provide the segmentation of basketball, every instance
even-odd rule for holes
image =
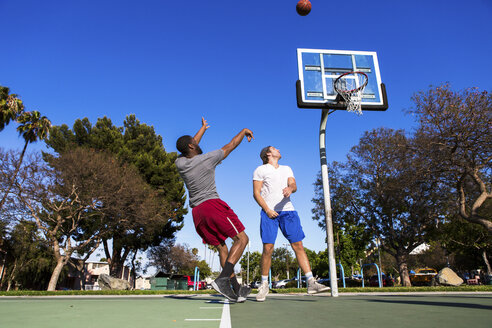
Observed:
[[[308,15],[311,10],[311,4],[309,0],[301,0],[297,3],[296,8],[296,10],[299,15],[304,16]]]

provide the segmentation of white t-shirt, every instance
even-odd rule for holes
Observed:
[[[262,181],[263,183],[260,194],[267,204],[269,208],[275,211],[295,211],[294,207],[290,200],[290,197],[285,198],[283,195],[283,189],[288,186],[288,178],[290,177],[294,178],[293,172],[289,166],[281,165],[277,168],[270,164],[265,164],[260,166],[253,172],[253,181]]]

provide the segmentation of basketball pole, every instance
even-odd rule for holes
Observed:
[[[327,240],[328,250],[331,296],[334,297],[338,297],[338,290],[334,246],[333,229],[331,207],[328,173],[326,153],[326,127],[328,115],[334,111],[333,109],[330,113],[329,109],[323,109],[320,126],[319,139],[321,170],[323,187],[324,199],[325,217]]]

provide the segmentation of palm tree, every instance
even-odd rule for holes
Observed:
[[[22,137],[24,138],[25,142],[23,149],[13,175],[12,174],[11,180],[0,203],[0,209],[2,208],[7,198],[7,196],[14,183],[18,173],[24,157],[28,144],[35,142],[39,140],[43,140],[47,138],[51,124],[50,120],[44,116],[43,116],[37,111],[30,112],[24,112],[17,117],[16,121],[20,124],[17,128],[17,130]]]
[[[23,112],[24,108],[22,101],[18,99],[16,94],[9,94],[10,91],[8,87],[0,86],[0,132],[12,121],[16,120],[19,115]]]

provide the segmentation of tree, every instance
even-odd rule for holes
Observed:
[[[145,182],[152,187],[157,194],[158,199],[170,207],[161,215],[166,217],[166,225],[150,221],[146,223],[146,234],[135,234],[135,227],[125,226],[116,226],[110,235],[103,237],[103,244],[106,257],[110,265],[110,274],[116,277],[120,276],[124,264],[129,255],[139,250],[144,251],[150,247],[158,245],[164,240],[172,240],[176,232],[181,229],[184,215],[187,211],[185,207],[185,189],[174,164],[177,153],[166,153],[162,143],[162,138],[155,134],[153,127],[140,123],[133,114],[126,118],[122,127],[115,127],[108,117],[100,118],[94,126],[85,118],[81,120],[76,120],[71,131],[66,125],[56,126],[51,131],[50,137],[46,142],[48,146],[58,153],[77,146],[113,153],[122,162],[135,167]],[[112,250],[107,241],[112,240]],[[139,226],[138,229],[143,230],[144,226]]]
[[[199,267],[201,276],[206,276],[210,275],[211,271],[210,267],[206,263],[204,260],[200,261],[197,255],[196,249],[190,249],[188,245],[184,244],[174,244],[174,240],[165,240],[158,246],[150,248],[148,252],[149,263],[148,266],[152,266],[166,273],[173,274],[177,274],[194,275],[195,267]]]
[[[289,277],[293,277],[296,276],[298,266],[296,260],[296,259],[287,247],[279,247],[275,248],[272,254],[271,265],[272,279],[276,280],[285,279],[287,278],[287,272],[289,272]]]
[[[427,229],[438,221],[442,210],[440,195],[446,192],[440,184],[430,177],[425,164],[425,159],[419,157],[413,149],[417,146],[414,139],[406,137],[403,131],[397,131],[390,129],[380,128],[363,134],[358,144],[351,149],[347,163],[343,165],[342,179],[344,188],[348,188],[350,197],[344,197],[342,192],[338,199],[336,189],[341,187],[336,184],[335,193],[333,199],[341,204],[336,205],[337,211],[341,216],[337,221],[346,219],[350,222],[365,222],[373,237],[382,241],[381,247],[395,258],[403,285],[410,286],[407,263],[409,254],[416,246],[423,242]]]
[[[250,282],[251,281],[260,281],[261,279],[261,253],[257,251],[253,251],[255,252],[250,252],[249,257]],[[245,282],[247,277],[244,274],[245,273],[246,273],[248,269],[248,255],[247,253],[242,255],[242,257],[240,261],[241,271],[243,272],[243,276],[242,277]]]
[[[1,289],[6,265],[7,255],[7,245],[8,247],[7,240],[7,222],[1,219],[1,216],[0,219],[0,291]]]
[[[24,106],[21,101],[17,98],[17,95],[8,95],[10,89],[0,86],[0,132],[12,120],[18,121],[19,125],[16,129],[25,141],[24,146],[17,163],[16,168],[12,175],[8,183],[3,196],[0,202],[0,209],[4,206],[22,163],[28,145],[39,140],[43,140],[47,137],[51,123],[46,117],[41,115],[38,111],[24,112]]]
[[[359,260],[365,258],[365,252],[372,238],[372,234],[365,222],[356,210],[361,207],[356,196],[358,194],[352,188],[353,184],[343,165],[334,161],[328,166],[330,187],[335,247],[336,262],[342,264],[345,272],[350,268],[353,274],[354,270],[360,271]],[[326,224],[324,208],[324,198],[323,187],[320,172],[315,182],[315,197],[311,200],[315,205],[312,210],[313,216],[313,220],[318,221],[319,226],[326,231]],[[319,261],[318,275],[322,276],[327,276],[329,271],[327,253],[323,252]]]
[[[321,251],[317,253],[315,251],[305,248],[305,251],[310,263],[313,275],[316,277],[329,277],[329,269],[328,254],[327,250]]]
[[[6,225],[8,222],[7,221],[8,215],[7,215],[9,204],[12,198],[16,196],[11,191],[11,177],[17,165],[17,160],[19,157],[19,152],[14,150],[5,150],[2,148],[0,148],[0,194],[2,198],[6,197],[5,206],[0,208],[0,221],[4,221]]]
[[[56,263],[47,290],[54,290],[62,269],[68,262],[75,252],[81,254],[94,252],[100,240],[111,233],[115,229],[122,226],[135,226],[134,222],[140,222],[139,226],[146,226],[145,222],[162,221],[160,216],[166,206],[158,200],[153,190],[144,183],[134,168],[118,162],[112,155],[80,148],[62,153],[59,157],[49,157],[50,166],[43,165],[40,159],[33,160],[22,176],[23,183],[17,185],[20,203],[17,208],[33,218],[38,228],[50,243]],[[134,229],[135,236],[146,234],[145,229]]]
[[[488,274],[492,274],[491,265],[489,259],[492,249],[492,238],[485,228],[480,225],[467,224],[464,219],[459,216],[441,223],[435,233],[436,239],[445,246],[446,251],[453,254],[460,260],[456,262],[457,269],[464,270],[469,270],[481,267],[485,269]]]
[[[474,88],[454,92],[448,84],[437,87],[432,87],[428,90],[419,92],[412,97],[416,107],[409,112],[416,117],[419,126],[415,137],[423,140],[418,143],[422,146],[418,150],[422,153],[421,157],[426,158],[429,164],[429,168],[441,182],[446,184],[456,195],[453,200],[453,204],[460,216],[469,223],[481,225],[492,235],[492,218],[490,210],[486,213],[478,211],[486,202],[492,198],[492,186],[491,182],[492,164],[492,134],[490,130],[492,123],[492,95],[486,91],[480,91]]]
[[[4,285],[7,291],[11,290],[14,286],[21,289],[46,289],[49,281],[52,270],[55,264],[51,255],[50,248],[46,240],[39,235],[35,223],[26,221],[19,221],[12,229],[6,242],[5,246],[8,261],[6,261],[5,279],[2,280],[2,285]]]
[[[0,86],[0,133],[11,121],[15,121],[20,113],[24,110],[24,106],[22,102],[18,97],[18,95],[14,94],[10,94],[10,89],[6,87]]]

